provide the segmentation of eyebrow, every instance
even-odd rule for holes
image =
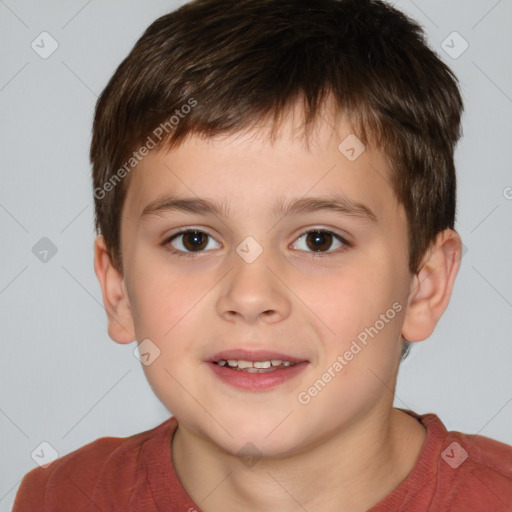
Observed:
[[[287,199],[283,197],[274,203],[271,213],[273,217],[283,217],[290,214],[309,213],[320,211],[330,211],[342,215],[357,218],[371,222],[377,222],[377,217],[369,207],[361,203],[342,196],[331,196],[327,197],[307,197]],[[203,198],[171,196],[160,197],[148,204],[141,213],[140,220],[149,215],[159,215],[169,212],[183,212],[199,214],[212,214],[225,218],[229,217],[229,204],[225,202],[219,202]]]

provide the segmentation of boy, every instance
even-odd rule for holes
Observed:
[[[373,0],[197,0],[153,22],[117,70],[98,101],[91,148],[96,216],[95,268],[102,290],[111,338],[120,343],[137,342],[150,386],[174,416],[154,429],[126,438],[103,438],[28,474],[21,484],[13,510],[269,511],[503,511],[512,509],[512,447],[484,437],[447,431],[437,416],[392,408],[399,363],[410,343],[427,339],[447,306],[461,259],[461,240],[455,229],[455,172],[452,153],[460,134],[461,98],[454,75],[425,44],[420,27],[388,4]]]

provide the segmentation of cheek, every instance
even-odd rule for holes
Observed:
[[[371,261],[360,261],[360,265],[350,266],[350,271],[341,271],[318,285],[308,304],[326,326],[323,339],[322,355],[317,369],[318,377],[322,381],[329,381],[329,391],[322,396],[328,408],[330,399],[341,407],[355,408],[366,398],[371,401],[373,395],[386,388],[383,382],[388,383],[392,377],[397,361],[404,307],[400,293],[400,276],[395,275],[390,257],[383,254]],[[324,373],[330,371],[334,378]]]
[[[181,323],[188,315],[193,314],[199,300],[204,294],[206,286],[204,279],[195,279],[191,276],[184,275],[175,267],[163,264],[159,260],[133,266],[135,270],[132,274],[131,284],[132,290],[131,298],[132,312],[138,336],[165,340],[172,336],[173,332],[179,329]]]
[[[158,259],[148,260],[142,265],[142,258],[139,258],[139,265],[132,268],[131,280],[132,296],[132,312],[138,341],[148,339],[158,347],[159,356],[152,365],[143,368],[152,386],[162,387],[168,395],[173,388],[176,394],[180,392],[179,386],[175,389],[176,383],[169,374],[174,375],[179,382],[188,381],[190,372],[199,363],[202,329],[207,321],[205,317],[205,307],[211,310],[214,306],[208,301],[212,299],[206,295],[213,285],[204,277],[204,273],[196,276],[179,272],[176,266],[167,265]]]
[[[357,264],[340,267],[339,271],[333,272],[324,277],[315,279],[308,288],[301,291],[301,296],[308,297],[305,302],[312,312],[316,313],[330,333],[335,338],[341,342],[348,341],[378,320],[380,315],[385,313],[399,297],[398,290],[394,285],[395,277],[392,272],[392,265],[386,265],[382,258],[376,258],[372,261],[365,261],[361,259]]]

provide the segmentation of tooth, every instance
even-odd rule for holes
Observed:
[[[291,362],[287,361],[285,361],[281,364],[283,364],[283,366],[287,367],[291,365]]]
[[[270,368],[271,364],[271,362],[269,361],[263,361],[261,362],[254,362],[254,367],[256,368],[263,369]]]
[[[280,366],[282,363],[282,361],[280,360],[271,360],[272,367],[273,366]]]
[[[227,363],[227,361],[223,360],[221,360],[216,363],[220,366],[225,366]]]
[[[228,365],[231,367],[236,367],[238,365],[238,361],[236,360],[227,360]]]
[[[259,373],[259,369],[255,367],[250,366],[252,367],[247,367],[245,370],[246,372],[251,373]]]
[[[243,369],[253,367],[253,363],[249,361],[239,360],[238,363],[238,368]]]

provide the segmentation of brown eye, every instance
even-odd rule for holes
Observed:
[[[307,245],[311,250],[316,251],[321,251],[328,250],[332,244],[333,239],[332,234],[324,232],[311,232],[306,235],[306,241]]]
[[[210,243],[215,242],[211,236],[204,232],[196,230],[187,230],[175,234],[165,241],[164,245],[170,244],[176,250],[175,252],[180,255],[185,255],[193,253],[205,252],[206,247],[210,249],[213,247],[209,247]]]
[[[183,244],[186,249],[191,251],[198,250],[202,250],[207,244],[207,235],[201,232],[194,231],[192,232],[188,232],[183,235]]]
[[[298,247],[298,248],[307,252],[322,253],[330,253],[335,251],[330,249],[341,248],[350,246],[342,237],[330,231],[317,229],[319,230],[312,230],[305,233],[298,238],[296,244],[300,245],[298,242],[301,242],[303,247]]]

